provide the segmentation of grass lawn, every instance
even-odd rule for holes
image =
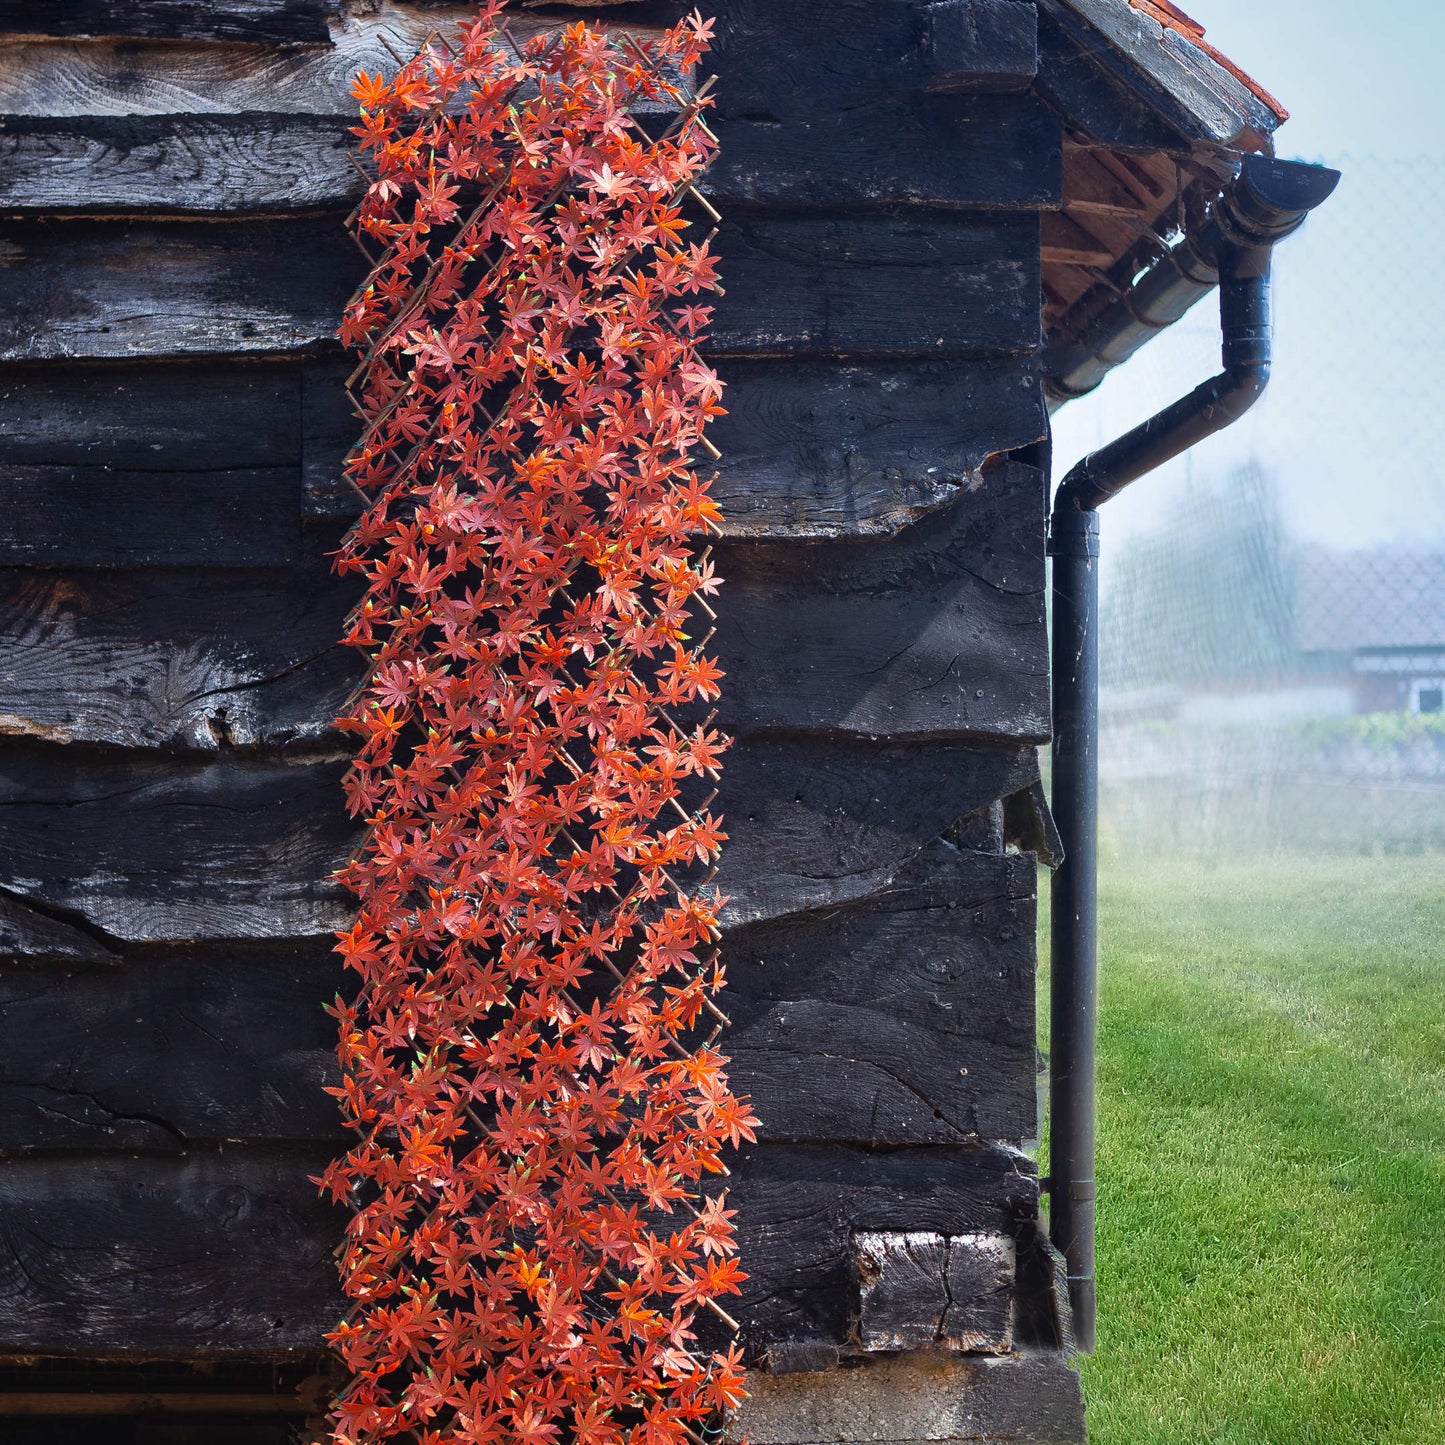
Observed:
[[[1083,1368],[1095,1444],[1356,1445],[1445,1441],[1445,858],[1363,858],[1263,859],[1227,867],[1181,862],[1109,863],[1101,880],[1102,975],[1099,1101],[1099,1351]]]

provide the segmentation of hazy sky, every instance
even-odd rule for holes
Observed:
[[[1252,456],[1278,478],[1287,520],[1298,535],[1339,545],[1422,538],[1445,542],[1445,418],[1440,371],[1445,352],[1445,206],[1445,0],[1395,0],[1387,6],[1352,0],[1185,0],[1216,45],[1259,79],[1292,113],[1275,138],[1279,155],[1332,163],[1345,174],[1333,198],[1277,251],[1276,365],[1269,394],[1250,416],[1182,461],[1138,483],[1104,510],[1105,535],[1117,538],[1158,519],[1188,485],[1200,485]],[[1211,297],[1117,372],[1094,395],[1064,407],[1054,418],[1058,471],[1218,369],[1217,310]]]

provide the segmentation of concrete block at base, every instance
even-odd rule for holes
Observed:
[[[909,1445],[923,1442],[1007,1442],[1011,1445],[1083,1445],[1087,1438],[1078,1372],[1063,1352],[1039,1351],[999,1356],[953,1356],[940,1352],[903,1354],[822,1373],[748,1376],[749,1397],[737,1412],[732,1430],[756,1445]]]

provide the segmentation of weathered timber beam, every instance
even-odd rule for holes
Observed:
[[[11,117],[0,137],[0,213],[59,215],[266,214],[347,207],[360,195],[364,184],[351,160],[353,117],[280,114],[228,116]],[[724,155],[700,186],[718,204],[920,204],[954,208],[1005,205],[1025,209],[1058,203],[1058,124],[1038,103],[1025,97],[994,98],[987,107],[974,97],[872,107],[870,115],[844,114],[828,125],[816,117],[779,127],[745,115],[716,121]],[[985,170],[981,156],[1010,155],[1010,164]]]
[[[354,6],[330,36],[331,44],[283,49],[254,44],[190,44],[164,30],[161,38],[114,41],[12,40],[0,52],[0,115],[50,118],[165,115],[239,115],[253,112],[351,118],[357,109],[349,89],[357,71],[395,73],[397,55],[414,54],[428,34],[475,18],[474,6],[406,6],[384,3],[373,9]],[[557,25],[557,21],[519,14],[508,21],[519,42]],[[33,0],[6,0],[6,4],[30,6]],[[623,26],[646,35],[656,28]],[[151,0],[143,8],[164,14]]]
[[[131,942],[196,939],[305,937],[328,933],[350,921],[352,904],[331,878],[359,837],[342,810],[340,782],[345,758],[136,757],[13,740],[0,753],[0,887],[26,903]],[[727,928],[860,899],[888,887],[906,864],[958,819],[1029,785],[1038,775],[1033,748],[919,747],[761,738],[741,741],[728,755],[718,806],[726,815],[729,841],[717,885],[731,898],[722,915]]]
[[[9,132],[0,137],[0,206],[19,211],[107,214],[276,211],[351,204],[361,182],[345,157],[355,110],[347,87],[357,68],[389,72],[396,66],[381,38],[406,55],[434,23],[443,30],[467,13],[456,9],[400,10],[385,6],[378,15],[349,14],[328,49],[269,51],[254,46],[132,41],[124,43],[17,42],[0,51],[0,116],[10,117]],[[897,204],[1031,209],[1058,203],[1059,122],[1031,96],[925,95],[948,74],[929,50],[925,25],[913,0],[764,5],[738,0],[723,9],[713,62],[719,81],[715,117],[723,154],[703,185],[723,207],[738,201],[786,205]],[[974,47],[975,80],[997,64],[999,84],[1015,85],[1017,58],[989,57]],[[518,15],[510,23],[519,39],[559,21]],[[957,44],[945,43],[948,65],[962,65]],[[988,0],[1012,12],[1032,9],[1013,0]]]
[[[886,1440],[895,1445],[921,1445],[925,1442],[967,1441],[974,1445],[1072,1445],[1085,1440],[1084,1405],[1077,1371],[1065,1356],[1053,1348],[1001,1356],[948,1356],[933,1352],[889,1356],[843,1372],[752,1376],[748,1397],[738,1411],[733,1426],[756,1445],[831,1445],[850,1440]]]
[[[811,359],[719,361],[727,414],[710,425],[708,435],[722,453],[712,491],[725,513],[721,531],[728,537],[797,540],[887,535],[945,508],[965,489],[978,487],[982,464],[993,454],[1030,444],[1043,434],[1046,416],[1033,356],[1024,355],[976,360],[848,363]],[[315,517],[354,518],[361,505],[341,474],[341,462],[359,427],[341,383],[351,364],[319,359],[305,363],[304,510]]]
[[[1037,11],[1031,0],[934,0],[924,11],[927,27],[928,90],[938,92],[953,91],[994,93],[1028,89],[1038,68]]]
[[[60,1155],[7,1161],[0,1207],[1,1352],[99,1358],[280,1357],[316,1351],[343,1311],[332,1254],[341,1237],[344,1214],[320,1200],[308,1176],[319,1173],[331,1151],[234,1146],[180,1156]],[[1013,1151],[989,1146],[961,1146],[877,1153],[838,1147],[752,1146],[732,1161],[728,1199],[738,1211],[740,1246],[749,1276],[741,1299],[728,1304],[744,1326],[744,1344],[755,1359],[789,1336],[845,1343],[857,1296],[851,1237],[858,1231],[915,1228],[951,1233],[1014,1233],[1036,1207],[1037,1187],[1029,1160]]]
[[[121,941],[304,936],[327,933],[346,922],[350,907],[330,876],[354,847],[355,835],[342,809],[340,783],[345,761],[196,759],[179,757],[138,759],[14,741],[0,749],[0,887],[43,910],[60,911]]]
[[[957,737],[969,734],[1043,741],[1050,733],[1043,565],[1045,488],[1038,470],[1009,462],[987,469],[973,489],[961,489],[950,504],[893,538],[842,541],[802,547],[780,543],[719,543],[715,549],[725,588],[717,603],[717,653],[728,679],[720,705],[723,724],[739,732],[761,727],[827,730],[893,738]]]
[[[10,117],[0,135],[0,212],[54,215],[225,214],[334,209],[359,196],[365,187],[351,158],[356,145],[349,117],[251,114],[210,117],[143,116],[52,118]]]
[[[340,1082],[335,1059],[336,1023],[322,1008],[349,984],[328,937],[301,944],[174,945],[130,950],[121,966],[0,968],[0,1151],[144,1151],[178,1154],[199,1141],[251,1140],[340,1142],[344,1137],[336,1100],[323,1090]]]
[[[1034,863],[1032,858],[975,853],[940,842],[930,847],[880,894],[844,907],[738,930],[729,937],[724,956],[729,978],[723,1005],[733,1023],[721,1045],[732,1058],[732,1085],[753,1097],[762,1119],[759,1137],[765,1141],[850,1141],[880,1145],[963,1142],[971,1137],[1021,1140],[1036,1131],[1034,1081]]]
[[[1233,149],[1258,149],[1280,123],[1280,117],[1241,81],[1172,26],[1167,27],[1143,10],[1102,0],[1039,0],[1041,42],[1050,28],[1086,55],[1112,86],[1120,86],[1175,130],[1186,143]],[[1041,77],[1050,69],[1041,63]]]
[[[837,908],[732,930],[724,947],[729,983],[722,1003],[733,1023],[724,1040],[735,1088],[752,1096],[763,1118],[760,1137],[768,1141],[834,1141],[887,1146],[1028,1138],[1035,1132],[1033,985],[1034,864],[1030,858],[971,852],[941,841],[928,847],[879,893]],[[355,986],[324,937],[297,944],[183,944],[128,947],[123,962],[0,969],[0,1153],[74,1150],[179,1153],[208,1140],[340,1141],[338,1106],[323,1088],[336,1083],[335,1024],[321,1005]]]
[[[0,1351],[11,1354],[152,1358],[286,1355],[316,1350],[342,1311],[332,1252],[342,1237],[343,1213],[321,1200],[308,1178],[326,1164],[328,1150],[282,1151],[235,1146],[176,1158],[66,1155],[6,1160],[0,1202],[0,1284],[7,1303],[0,1322]]]
[[[918,1230],[952,1234],[983,1232],[1012,1236],[1037,1207],[1037,1184],[1030,1159],[1014,1150],[985,1145],[946,1146],[878,1152],[833,1146],[759,1145],[747,1147],[730,1167],[728,1204],[737,1210],[741,1254],[750,1277],[739,1300],[728,1307],[744,1326],[743,1342],[751,1358],[765,1358],[772,1345],[802,1340],[844,1348],[850,1346],[859,1299],[853,1238],[860,1232]]]
[[[982,749],[955,744],[879,745],[840,741],[829,745],[806,739],[759,738],[741,742],[726,756],[718,806],[725,817],[730,840],[723,852],[717,886],[729,899],[721,917],[727,928],[839,905],[888,889],[909,861],[960,818],[1031,783],[1038,770],[1033,748]]]
[[[1041,569],[1041,492],[1037,472],[1001,465],[930,520],[895,537],[807,546],[728,541],[715,544],[716,563],[727,585],[716,603],[715,651],[729,678],[718,719],[736,735],[783,729],[905,740],[1040,739],[1047,735],[1048,702]],[[0,568],[0,734],[58,742],[209,751],[323,739],[365,670],[362,658],[337,643],[360,592],[358,580],[331,575],[332,538],[308,535],[296,566],[287,571],[132,568]],[[105,478],[120,485],[117,511],[134,495],[123,476]]]
[[[0,570],[0,733],[67,743],[97,743],[135,748],[177,747],[212,752],[222,748],[277,745],[324,737],[365,668],[361,655],[338,646],[346,617],[361,591],[357,580],[334,578],[319,539],[308,541],[304,564],[287,572],[184,570]]]
[[[0,309],[13,323],[0,339],[0,362],[334,351],[337,320],[365,264],[334,217],[289,221],[256,221],[225,227],[195,223],[15,223],[0,230]],[[1033,351],[1039,344],[1037,216],[977,214],[839,219],[782,216],[728,221],[718,237],[718,252],[728,288],[711,326],[708,356],[791,355],[981,355]]]
[[[327,44],[331,38],[328,23],[339,14],[342,0],[0,0],[0,32],[58,36],[134,36],[176,40],[197,39],[282,44]]]

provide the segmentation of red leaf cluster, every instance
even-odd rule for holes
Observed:
[[[710,867],[725,836],[706,795],[725,741],[701,713],[721,675],[693,632],[717,583],[702,540],[719,515],[690,460],[722,389],[697,352],[718,283],[708,243],[685,239],[694,183],[716,151],[702,97],[686,89],[711,27],[695,17],[648,44],[581,25],[514,47],[492,2],[449,43],[434,40],[390,78],[358,76],[361,145],[376,171],[355,217],[359,245],[382,247],[340,330],[362,358],[352,378],[364,428],[347,473],[368,503],[338,559],[368,585],[345,640],[367,654],[369,672],[342,724],[358,738],[346,801],[369,831],[344,876],[360,907],[338,947],[360,979],[355,1002],[338,1001],[343,1114],[360,1137],[320,1182],[352,1211],[340,1269],[351,1310],[330,1338],[352,1373],[331,1422],[337,1442],[696,1445],[742,1394],[738,1350],[701,1347],[695,1316],[741,1282],[726,1199],[703,1188],[757,1121],[729,1088],[710,1028],[722,979]]]

